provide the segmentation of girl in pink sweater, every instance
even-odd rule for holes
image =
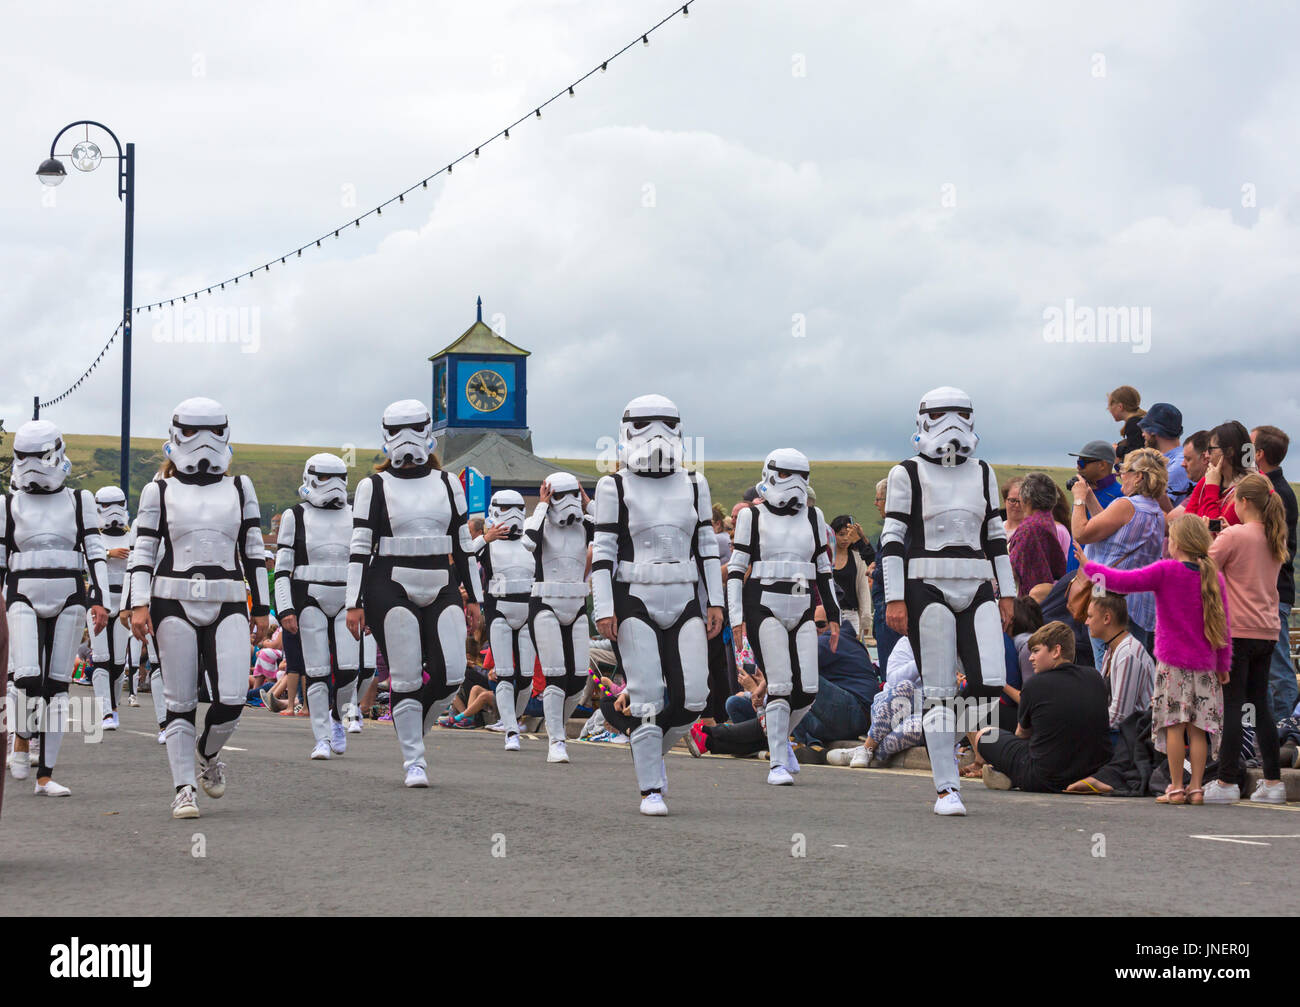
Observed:
[[[1236,513],[1241,522],[1222,529],[1211,549],[1211,556],[1224,574],[1233,616],[1231,677],[1224,689],[1225,711],[1218,779],[1206,786],[1204,798],[1207,803],[1233,803],[1241,798],[1242,773],[1240,756],[1243,712],[1247,703],[1253,708],[1256,738],[1263,763],[1263,776],[1249,800],[1256,803],[1285,803],[1285,788],[1281,781],[1277,730],[1267,700],[1271,659],[1280,629],[1277,582],[1280,565],[1288,559],[1287,530],[1284,506],[1267,478],[1258,474],[1246,474],[1236,486]]]
[[[1223,719],[1223,683],[1228,681],[1232,655],[1225,583],[1209,553],[1213,540],[1204,521],[1190,514],[1174,520],[1169,527],[1169,547],[1172,558],[1133,570],[1117,570],[1079,558],[1085,573],[1105,590],[1119,593],[1154,592],[1156,607],[1155,648],[1156,678],[1152,702],[1152,729],[1155,748],[1167,754],[1171,783],[1157,802],[1173,804],[1203,804],[1202,780],[1208,756],[1217,754]],[[1183,788],[1185,751],[1191,765],[1190,786]]]

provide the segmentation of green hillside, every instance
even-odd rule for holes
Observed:
[[[338,446],[322,447],[255,444],[234,445],[234,470],[252,477],[261,506],[263,527],[269,529],[272,516],[300,501],[297,493],[305,458],[319,451],[341,452]],[[874,505],[875,482],[885,477],[893,462],[813,461],[811,482],[817,493],[817,502],[829,520],[839,514],[851,514],[872,537],[879,531],[880,520]],[[73,465],[69,484],[94,490],[117,482],[119,463],[118,437],[73,434],[66,436],[68,456]],[[708,461],[702,469],[709,481],[714,500],[729,510],[758,479],[761,461]],[[132,438],[132,513],[142,486],[155,474],[163,460],[160,438]],[[1034,470],[1047,472],[1063,486],[1074,469],[1008,465],[996,466],[999,481]],[[349,490],[383,457],[377,448],[357,448]],[[0,433],[0,467],[7,487],[12,433]],[[552,459],[557,469],[571,466],[593,470],[592,459]]]

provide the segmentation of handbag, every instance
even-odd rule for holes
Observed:
[[[1086,574],[1080,565],[1068,588],[1066,606],[1072,618],[1081,625],[1085,623],[1091,599],[1094,595],[1094,583]],[[1113,568],[1119,568],[1119,564],[1134,554],[1143,544],[1139,541],[1115,563],[1107,564]]]

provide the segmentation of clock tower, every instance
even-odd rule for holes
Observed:
[[[556,464],[532,455],[532,435],[527,423],[527,361],[530,352],[508,342],[482,321],[482,298],[477,299],[477,320],[457,339],[428,358],[432,365],[432,419],[438,441],[437,452],[444,469],[458,472],[469,465],[489,478],[493,489],[515,489],[526,495],[535,494],[541,481],[556,468]],[[593,488],[597,474],[573,471],[585,487]]]

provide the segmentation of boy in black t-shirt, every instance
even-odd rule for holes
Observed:
[[[1023,791],[1061,792],[1073,781],[1089,776],[1109,760],[1111,753],[1108,714],[1108,690],[1104,679],[1096,670],[1072,664],[1075,651],[1074,633],[1061,622],[1050,622],[1030,636],[1028,646],[1035,675],[1023,684],[1015,736],[990,727],[970,737],[980,759],[1010,778],[1011,785]]]

